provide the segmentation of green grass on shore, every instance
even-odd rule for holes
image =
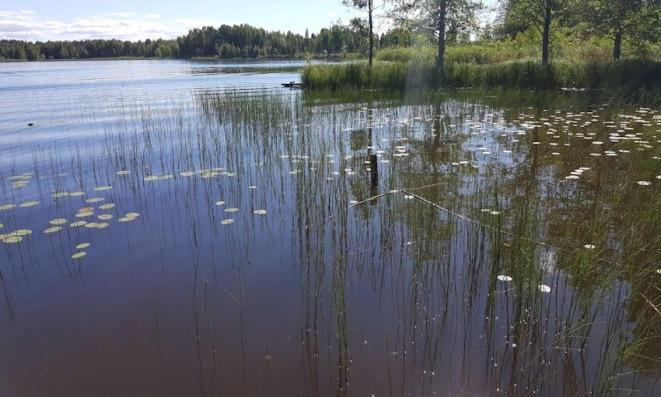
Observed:
[[[471,87],[499,87],[540,90],[545,89],[575,88],[586,89],[619,89],[628,91],[661,89],[661,62],[653,61],[633,61],[580,63],[558,62],[543,67],[539,62],[528,61],[510,62],[490,64],[466,63],[448,63],[442,71],[431,62],[375,62],[371,70],[365,62],[333,65],[309,65],[304,68],[302,75],[302,83],[309,89],[374,88],[400,90]]]

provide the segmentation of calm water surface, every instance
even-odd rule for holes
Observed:
[[[237,63],[167,61],[0,63],[0,396],[303,396],[660,395],[661,359],[661,114],[643,104],[624,104],[603,94],[569,93],[554,94],[459,92],[430,95],[371,93],[319,94],[279,88],[280,83],[298,80],[299,61]]]

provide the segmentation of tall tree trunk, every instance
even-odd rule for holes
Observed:
[[[614,40],[614,44],[612,57],[614,61],[619,61],[621,56],[622,32],[623,31],[619,28],[618,28],[615,33]]]
[[[548,65],[549,61],[550,32],[552,15],[551,5],[547,2],[545,11],[543,31],[542,44],[542,65]]]
[[[445,52],[446,38],[445,34],[446,24],[447,0],[439,0],[438,19],[438,27],[437,27],[439,36],[438,39],[438,47],[437,66],[442,70],[444,66],[445,58]]]
[[[369,18],[368,16],[369,24],[369,66],[371,69],[373,62],[373,50],[374,46],[373,33],[373,0],[368,0],[368,10]]]

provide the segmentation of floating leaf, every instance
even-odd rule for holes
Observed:
[[[73,259],[79,259],[84,257],[88,254],[85,252],[76,252],[78,253],[74,253],[71,257]]]
[[[103,214],[96,217],[100,220],[111,220],[113,217],[113,215],[109,214]]]
[[[3,239],[2,240],[4,243],[9,244],[13,244],[21,242],[24,239],[20,236],[17,236],[9,235]]]
[[[56,233],[62,230],[62,227],[58,226],[54,226],[49,228],[48,228],[44,230],[44,234],[49,234]]]
[[[99,206],[99,209],[102,210],[108,210],[112,209],[116,207],[116,204],[112,203],[107,203],[109,204],[104,204]]]
[[[106,186],[100,186],[95,188],[94,190],[97,191],[104,191],[111,190],[112,188],[112,187],[108,185]]]
[[[39,201],[30,201],[23,203],[18,206],[21,208],[27,208],[35,206],[39,204]]]
[[[83,212],[80,212],[75,215],[76,218],[83,218],[92,216],[95,214],[91,211],[87,211]]]
[[[57,218],[50,221],[48,222],[52,225],[62,225],[67,223],[67,219],[61,218]]]
[[[88,243],[81,243],[77,245],[76,244],[76,249],[81,250],[87,248],[92,244]]]
[[[90,198],[84,201],[87,203],[95,203],[105,201],[105,198],[99,197],[93,197],[95,198]]]
[[[221,224],[224,225],[228,225],[234,223],[234,220],[232,219],[225,219],[221,221]]]
[[[225,202],[223,201],[218,201],[214,203],[217,206],[221,206],[225,204]]]
[[[258,209],[254,211],[255,214],[260,215],[266,215],[267,213],[268,212],[264,209]]]
[[[77,221],[72,223],[68,226],[73,227],[80,227],[85,225],[88,223],[85,221]]]
[[[3,204],[5,205],[0,205],[0,211],[9,210],[14,208],[17,206],[14,204]]]
[[[231,213],[238,212],[239,210],[239,208],[237,208],[231,207],[233,208],[229,208],[225,209],[225,212]]]

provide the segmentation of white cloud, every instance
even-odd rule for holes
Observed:
[[[162,38],[173,38],[186,33],[190,29],[210,25],[217,25],[217,21],[200,19],[189,19],[163,20],[159,14],[142,14],[131,12],[117,12],[108,14],[87,16],[74,18],[69,21],[61,21],[42,18],[32,11],[28,10],[11,11],[7,10],[0,10],[0,39],[13,39],[33,41],[60,40],[103,39],[140,40]]]

